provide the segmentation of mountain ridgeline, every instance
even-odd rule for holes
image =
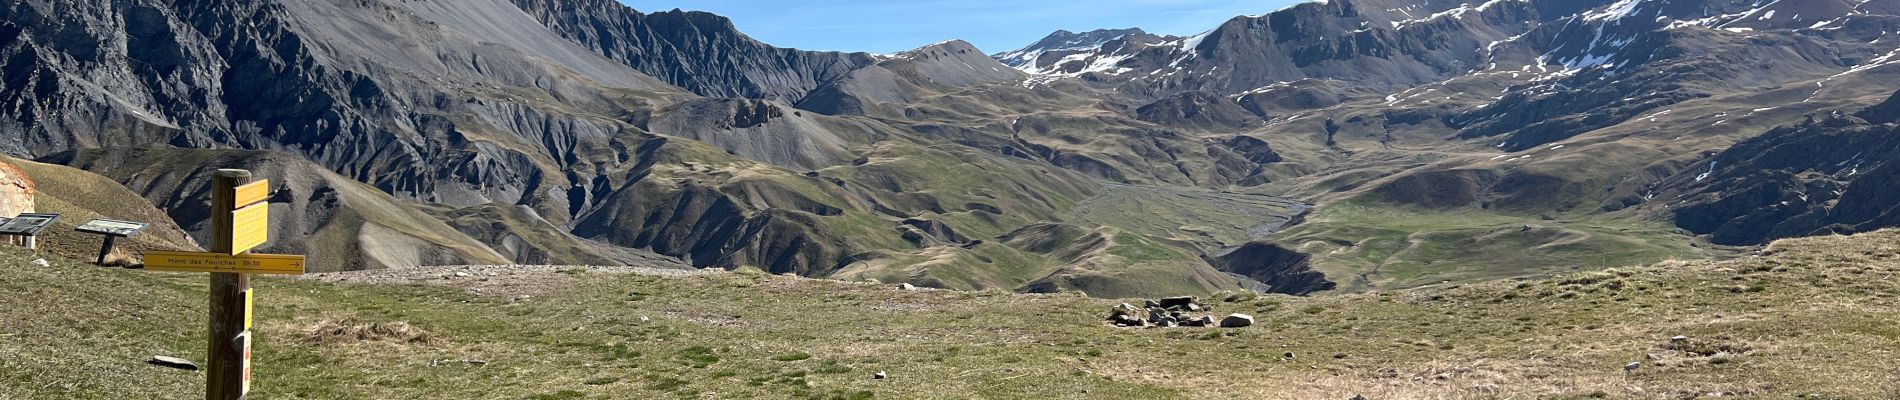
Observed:
[[[992,55],[956,39],[890,55],[808,51],[770,46],[745,35],[723,16],[687,11],[640,12],[610,0],[80,0],[0,5],[1,153],[86,171],[132,188],[201,242],[208,237],[203,202],[208,170],[247,167],[274,179],[273,213],[295,216],[264,250],[311,253],[316,271],[450,264],[629,264],[708,268],[755,266],[770,272],[960,289],[1085,292],[1104,297],[1198,294],[1240,289],[1293,293],[1389,288],[1651,262],[1714,252],[1697,242],[1750,246],[1781,237],[1895,227],[1893,128],[1900,58],[1900,0],[1745,1],[1741,0],[1332,0],[1231,19],[1197,36],[1168,36],[1132,29],[1056,33],[1024,48]]]

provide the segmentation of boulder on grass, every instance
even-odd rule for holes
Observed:
[[[1255,321],[1253,316],[1248,315],[1235,313],[1237,314],[1231,314],[1220,321],[1220,327],[1227,328],[1236,328],[1245,327],[1253,325]]]
[[[1191,296],[1183,296],[1179,297],[1162,298],[1157,304],[1162,308],[1180,310],[1187,310],[1191,305],[1195,305],[1195,298]]]

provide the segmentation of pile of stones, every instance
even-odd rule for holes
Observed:
[[[1211,315],[1203,314],[1195,317],[1192,313],[1207,312],[1208,308],[1198,303],[1193,296],[1163,298],[1159,300],[1145,300],[1143,308],[1138,308],[1126,303],[1115,306],[1107,318],[1108,322],[1121,327],[1218,327],[1236,328],[1250,326],[1254,321],[1253,317],[1245,314],[1231,314],[1217,322]]]

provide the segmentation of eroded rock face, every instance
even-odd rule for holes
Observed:
[[[1218,270],[1245,276],[1266,285],[1266,292],[1301,295],[1334,289],[1337,285],[1319,272],[1310,269],[1309,255],[1269,243],[1251,242],[1221,254],[1203,257]]]
[[[24,213],[35,212],[35,198],[36,190],[33,181],[22,171],[10,164],[0,160],[0,217],[10,217]]]
[[[1136,114],[1140,120],[1172,126],[1187,126],[1208,129],[1227,129],[1238,130],[1260,122],[1259,118],[1239,105],[1215,93],[1204,91],[1189,91],[1162,99],[1137,109]]]
[[[582,237],[634,248],[648,248],[658,253],[681,258],[696,267],[734,267],[742,265],[756,266],[773,273],[794,273],[807,276],[824,276],[837,269],[851,248],[840,235],[833,233],[811,213],[782,209],[768,209],[753,213],[743,204],[714,187],[690,183],[680,184],[648,180],[635,183],[611,195],[599,209],[581,216],[574,233]]]
[[[939,221],[914,218],[909,218],[900,222],[899,230],[905,233],[904,239],[920,245],[925,244],[924,238],[929,238],[939,243],[961,244],[969,241],[969,239],[959,234],[949,225]]]
[[[810,95],[796,104],[799,108],[831,115],[870,115],[902,118],[913,112],[904,105],[935,93],[973,85],[1020,82],[1027,74],[989,58],[968,42],[955,40],[927,46],[893,55],[872,65],[854,70],[813,90]]]
[[[570,156],[579,148],[608,148],[613,138],[638,131],[618,120],[621,113],[652,106],[649,100],[626,99],[618,90],[646,91],[661,99],[685,95],[673,87],[544,31],[497,28],[540,27],[511,5],[493,0],[462,2],[346,2],[101,1],[11,2],[0,13],[9,24],[0,34],[10,90],[0,90],[0,101],[13,105],[0,130],[21,133],[0,137],[0,152],[33,158],[68,150],[160,143],[183,147],[269,149],[293,152],[339,173],[401,197],[457,205],[490,203],[546,203],[548,209],[561,209],[562,198],[536,199],[545,187],[565,187],[566,171],[597,171],[601,160]],[[390,39],[375,46],[349,44],[362,36]],[[514,46],[498,46],[481,38],[507,41]],[[510,92],[535,87],[534,93]]]
[[[1856,233],[1900,225],[1900,173],[1900,128],[1891,122],[1873,123],[1854,116],[1835,115],[1796,126],[1779,128],[1724,150],[1688,171],[1665,182],[1663,196],[1682,199],[1671,210],[1676,225],[1699,234],[1708,234],[1712,243],[1742,245],[1762,244],[1778,238],[1831,233]],[[1893,99],[1859,114],[1879,119],[1884,118]]]
[[[666,110],[650,122],[649,129],[657,133],[679,136],[711,144],[731,154],[789,169],[812,170],[843,164],[857,157],[848,148],[848,136],[861,137],[866,135],[865,129],[815,113],[795,109],[777,101],[738,99],[695,99]]]
[[[801,101],[814,89],[849,72],[875,63],[874,56],[864,53],[815,52],[773,47],[749,38],[737,30],[727,18],[709,13],[677,10],[644,14],[612,0],[514,0],[515,4],[557,33],[638,70],[704,96],[769,99],[790,102]]]

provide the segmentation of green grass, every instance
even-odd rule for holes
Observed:
[[[1126,185],[1109,185],[1101,195],[1078,204],[1072,212],[1077,223],[1111,226],[1147,236],[1194,244],[1199,249],[1207,250],[1241,244],[1258,238],[1262,225],[1282,224],[1299,212],[1294,202],[1267,196],[1222,192],[1200,189]]]
[[[1456,211],[1416,211],[1405,207],[1353,199],[1319,208],[1307,223],[1291,228],[1275,238],[1316,256],[1313,265],[1348,291],[1416,287],[1444,282],[1461,283],[1525,276],[1548,276],[1584,270],[1651,263],[1672,258],[1707,258],[1724,254],[1691,246],[1692,238],[1653,223],[1611,216],[1579,216],[1575,219],[1549,219],[1472,210]]]
[[[1152,262],[1175,261],[1192,258],[1192,256],[1184,254],[1179,250],[1160,245],[1132,234],[1117,234],[1114,240],[1115,246],[1111,248],[1110,253],[1122,257],[1131,262]]]
[[[256,396],[263,398],[589,398],[1352,398],[1589,398],[1649,398],[1725,392],[1754,397],[1890,398],[1900,394],[1900,383],[1889,379],[1900,363],[1900,263],[1900,231],[1780,242],[1759,257],[1717,262],[1679,262],[1537,279],[1310,297],[1226,293],[1208,301],[1218,313],[1252,313],[1261,324],[1247,329],[1118,329],[1100,322],[1114,301],[1071,295],[1023,295],[1000,292],[900,291],[891,287],[740,273],[672,278],[593,273],[512,275],[529,292],[487,295],[464,289],[472,280],[390,285],[331,283],[275,277],[257,278]],[[154,354],[203,360],[204,276],[99,268],[57,258],[52,269],[29,266],[30,256],[7,247],[0,252],[0,311],[0,398],[105,399],[194,396],[204,376],[142,364]],[[412,326],[427,333],[428,341],[322,340],[305,329],[324,321]],[[1635,373],[1622,372],[1628,362],[1643,362]]]

